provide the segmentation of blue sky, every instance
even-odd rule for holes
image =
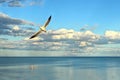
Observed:
[[[31,21],[38,24],[43,24],[45,20],[48,16],[52,15],[52,21],[50,25],[51,26],[47,28],[50,29],[58,29],[64,27],[64,28],[78,30],[85,25],[93,26],[96,25],[98,26],[95,31],[97,33],[103,34],[105,30],[109,29],[112,30],[119,30],[120,26],[119,20],[120,22],[120,15],[119,17],[120,12],[119,7],[120,9],[119,1],[109,0],[74,0],[76,1],[70,0],[56,0],[48,1],[50,0],[45,0],[42,5],[26,6],[28,5],[24,3],[25,7],[15,7],[1,6],[0,10],[2,11],[0,12],[4,12],[11,16],[11,17],[20,18]]]
[[[102,55],[104,54],[100,54],[105,52],[108,53],[119,53],[120,51],[120,22],[120,15],[119,17],[120,12],[119,8],[120,8],[119,2],[120,2],[119,0],[2,0],[0,3],[0,22],[1,20],[0,27],[1,31],[0,34],[0,39],[1,43],[0,45],[0,49],[21,50],[30,50],[47,51],[44,53],[48,53],[49,51],[55,51],[59,50],[59,52],[64,53],[64,52],[69,53],[69,51],[73,51],[73,53],[82,53],[79,55]],[[48,32],[47,33],[43,33],[34,39],[32,40],[28,40],[29,37],[39,29],[39,25],[43,25],[44,23],[51,14],[52,18],[52,19],[50,23],[47,28]],[[112,45],[114,45],[116,49],[114,50],[110,47],[107,46]],[[98,54],[92,54],[94,53],[100,53]],[[44,44],[48,44],[49,45],[44,45]],[[54,52],[51,52],[49,55],[52,53]],[[72,55],[74,54],[69,54]],[[115,54],[118,55],[120,54]]]

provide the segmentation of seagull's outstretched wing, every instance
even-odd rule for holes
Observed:
[[[42,32],[42,29],[40,29],[40,30],[29,38],[30,39],[34,38],[35,37]],[[51,16],[50,16],[47,21],[44,25],[43,27],[46,28],[46,27],[49,23],[51,19]]]
[[[39,31],[32,35],[29,39],[31,39],[35,37],[43,31],[41,30],[39,30]]]
[[[45,28],[49,23],[51,19],[51,16],[50,16],[44,25]]]

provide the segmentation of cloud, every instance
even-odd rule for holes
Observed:
[[[87,25],[85,25],[79,29],[81,30],[79,31],[85,31],[90,30],[88,31],[93,31],[99,26],[96,24],[92,26],[90,26],[86,24]]]
[[[0,41],[6,42],[4,41],[10,41],[6,38],[1,38],[0,36]]]
[[[17,31],[20,30],[19,26],[15,25],[13,28],[13,30]]]
[[[110,31],[107,31],[105,32],[105,36],[108,38],[109,42],[110,42],[113,43],[111,42],[116,43],[120,43],[120,32],[112,31],[108,30]]]
[[[19,1],[21,0],[13,0],[9,2],[8,1],[8,6],[11,7],[22,7],[23,6],[21,2]]]
[[[119,32],[114,31],[107,31],[106,30],[105,35],[99,35],[92,32],[93,31],[78,32],[71,29],[67,30],[69,29],[50,30],[47,31],[47,33],[42,33],[37,37],[33,39],[29,39],[29,37],[28,35],[33,33],[33,30],[26,30],[25,34],[23,35],[19,33],[21,29],[19,26],[14,26],[13,28],[14,32],[15,33],[10,35],[15,35],[24,36],[26,35],[25,39],[20,41],[14,41],[14,42],[7,40],[2,40],[2,44],[1,42],[0,47],[2,49],[22,50],[28,50],[28,52],[33,51],[43,51],[48,52],[55,51],[60,52],[58,51],[65,53],[62,55],[108,55],[110,54],[111,56],[114,52],[117,56],[120,51],[120,43],[117,36],[119,35]],[[113,42],[114,43],[114,47],[108,47],[112,45],[113,46]],[[113,34],[111,34],[111,32],[115,33]],[[119,45],[117,46],[115,46],[115,45]],[[55,53],[56,55],[58,54],[56,53]],[[109,45],[107,46],[105,45]],[[16,31],[18,32],[15,32]]]
[[[0,0],[0,1],[1,6],[5,6],[5,5],[9,7],[21,7],[30,6],[39,5],[39,6],[43,5],[44,1],[45,0]]]
[[[34,0],[30,2],[29,5],[32,6],[36,5],[40,5],[40,6],[44,4],[44,0]]]
[[[26,24],[31,25],[35,25],[31,22],[30,22],[23,20],[9,17],[9,16],[3,13],[0,13],[0,24],[9,25],[22,25]]]
[[[35,24],[31,22],[27,21],[21,19],[13,18],[3,13],[0,13],[0,30],[1,28],[0,34],[3,35],[8,35],[13,36],[11,35],[16,36],[14,35],[20,36],[27,35],[27,33],[31,33],[32,32],[32,28],[23,28],[25,29],[19,27],[23,25],[35,26]]]

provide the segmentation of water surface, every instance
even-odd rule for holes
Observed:
[[[118,57],[1,57],[0,60],[0,80],[120,80],[120,58]]]

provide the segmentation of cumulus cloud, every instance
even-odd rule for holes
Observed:
[[[0,0],[0,4],[3,6],[5,6],[5,5],[9,7],[20,7],[27,6],[40,5],[40,6],[43,5],[44,0]]]
[[[107,31],[106,30],[105,35],[108,39],[110,43],[111,42],[112,44],[112,42],[115,43],[120,43],[120,32],[112,31]]]
[[[100,35],[96,34],[91,31],[88,30],[88,31],[81,32],[75,31],[71,29],[64,29],[64,28],[57,30],[48,30],[47,33],[43,32],[37,37],[30,40],[28,35],[33,34],[35,31],[31,29],[25,30],[25,31],[21,29],[22,28],[18,25],[14,25],[11,30],[13,32],[9,32],[9,35],[20,36],[25,36],[23,40],[19,41],[10,41],[6,39],[7,40],[2,39],[0,40],[1,44],[0,45],[0,49],[9,49],[18,50],[41,51],[59,51],[57,52],[61,51],[66,54],[63,55],[71,55],[69,54],[73,53],[72,55],[76,53],[76,55],[98,55],[102,54],[103,56],[104,50],[106,55],[108,54],[109,55],[108,53],[112,53],[112,52],[116,54],[120,52],[120,46],[115,47],[103,46],[100,45],[112,45],[113,43],[116,44],[120,45],[120,40],[119,35],[120,37],[120,32],[114,31],[106,31],[104,35]],[[101,54],[98,54],[99,53]]]
[[[52,48],[52,50],[62,50],[75,51],[75,50],[79,52],[80,52],[85,49],[89,50],[93,49],[90,47],[95,47],[96,45],[100,45],[109,44],[109,40],[108,36],[104,35],[102,36],[94,33],[90,31],[80,32],[75,31],[71,29],[72,30],[62,29],[58,29],[60,30],[48,31],[48,33],[42,33],[40,36],[41,39],[40,39],[36,41],[33,42],[36,42],[37,45],[37,42],[39,46],[40,44],[38,43],[43,43],[47,44],[46,49],[48,49],[48,50]],[[52,46],[57,47],[53,49],[52,47],[54,47]],[[114,41],[116,40],[115,38]],[[44,46],[43,44],[42,46]],[[56,43],[58,44],[55,44]]]

